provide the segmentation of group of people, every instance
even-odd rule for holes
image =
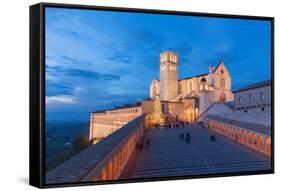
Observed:
[[[179,139],[185,140],[186,143],[190,144],[191,138],[190,134],[188,131],[185,136],[184,133],[179,134]],[[216,138],[214,134],[213,133],[210,137],[210,142],[216,142]]]
[[[187,126],[189,123],[190,122],[179,121],[181,122],[173,123],[167,123],[162,126],[165,128],[177,128],[181,127],[184,128],[186,124]],[[160,128],[160,124],[154,124],[155,129],[156,128]]]
[[[186,136],[184,136],[184,133],[182,133],[179,135],[179,139],[185,140],[185,142],[189,144],[191,140],[191,137],[189,131],[188,133],[187,131]]]

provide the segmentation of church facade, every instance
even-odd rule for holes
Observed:
[[[150,86],[150,98],[154,99],[155,96],[159,96],[162,102],[181,103],[183,112],[179,117],[183,120],[188,121],[194,121],[196,117],[203,113],[211,104],[219,102],[222,103],[226,102],[233,101],[233,94],[231,90],[231,76],[223,61],[219,62],[219,63],[216,67],[212,66],[209,67],[209,71],[210,72],[182,79],[178,79],[178,69],[179,57],[176,53],[169,51],[164,51],[160,56],[160,69],[159,80],[155,79],[152,80]]]

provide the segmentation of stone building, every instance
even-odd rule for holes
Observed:
[[[270,80],[266,80],[258,83],[252,84],[248,86],[241,88],[234,92],[235,102],[235,109],[236,111],[247,112],[253,112],[262,111],[267,112],[271,110],[271,82]]]
[[[175,103],[179,102],[182,103],[182,107],[183,112],[179,117],[183,120],[190,121],[194,121],[196,117],[205,111],[212,103],[217,102],[226,102],[233,101],[233,95],[231,89],[231,78],[230,74],[223,61],[219,62],[219,63],[216,67],[210,66],[208,71],[210,72],[182,79],[178,79],[178,67],[179,59],[178,54],[170,51],[165,51],[160,56],[160,80],[154,79],[151,81],[150,88],[150,98],[153,99],[157,95],[159,95],[162,102],[168,102]]]
[[[105,111],[91,113],[90,139],[97,138],[103,138],[120,128],[124,125],[142,114],[150,114],[153,110],[153,101],[156,96],[160,97],[162,109],[166,122],[187,121],[192,122],[208,108],[211,104],[219,102],[222,103],[230,101],[233,101],[233,95],[231,89],[231,76],[223,61],[220,62],[216,67],[210,66],[208,73],[193,76],[182,79],[178,79],[178,71],[179,55],[171,51],[166,51],[160,54],[159,80],[154,78],[151,82],[149,90],[150,92],[150,98],[144,100],[137,105],[129,105]]]
[[[89,139],[91,140],[95,138],[98,139],[104,138],[126,124],[130,121],[136,118],[142,114],[142,110],[140,101],[138,103],[127,105],[121,107],[117,107],[109,110],[94,112],[91,113],[90,120],[90,126]]]

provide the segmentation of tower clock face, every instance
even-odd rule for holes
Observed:
[[[225,79],[221,78],[220,81],[220,86],[224,88],[225,86]]]

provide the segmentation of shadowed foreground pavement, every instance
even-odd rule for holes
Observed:
[[[271,166],[270,158],[263,155],[212,131],[208,129],[203,128],[199,125],[190,125],[183,128],[172,128],[148,129],[146,135],[150,140],[150,146],[145,145],[143,149],[136,152],[131,157],[121,177],[126,179],[131,178],[147,178],[156,177],[179,176],[221,173],[266,170],[270,170]],[[189,132],[191,136],[191,140],[190,144],[186,143],[183,139],[179,139],[179,133],[185,133]],[[213,133],[216,137],[216,142],[210,142],[210,137]]]

